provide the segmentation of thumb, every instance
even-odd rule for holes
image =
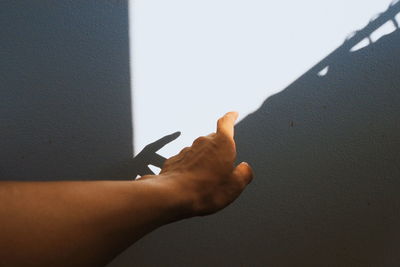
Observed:
[[[232,174],[234,178],[235,178],[241,181],[246,185],[250,183],[252,181],[253,177],[254,176],[253,171],[249,164],[245,162],[242,162],[234,169]]]

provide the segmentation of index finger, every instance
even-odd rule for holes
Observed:
[[[234,137],[234,124],[236,120],[238,117],[238,112],[228,112],[222,117],[218,120],[217,125],[217,134],[219,134],[232,138]]]

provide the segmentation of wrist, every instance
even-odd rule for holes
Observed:
[[[183,184],[182,185],[182,180],[190,179],[190,177],[182,177],[185,176],[190,176],[180,173],[167,173],[165,174],[161,174],[159,178],[162,183],[164,188],[168,195],[170,195],[171,204],[175,213],[179,214],[179,220],[189,218],[195,216],[193,209],[193,205],[194,201],[193,192]]]
[[[161,202],[166,211],[167,215],[163,223],[169,223],[180,220],[188,218],[193,216],[192,207],[192,202],[189,197],[187,190],[183,189],[182,185],[180,185],[176,176],[177,174],[168,173],[168,174],[153,175],[149,175],[143,176],[141,179],[134,181],[144,183],[148,185],[155,190],[154,198],[159,198],[160,204]]]

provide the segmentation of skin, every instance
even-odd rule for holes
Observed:
[[[238,114],[231,111],[218,120],[216,133],[197,138],[190,147],[184,148],[179,154],[168,159],[165,163],[159,175],[148,175],[134,181],[74,181],[52,182],[0,182],[0,266],[103,266],[128,247],[146,234],[163,225],[187,218],[212,214],[222,209],[234,201],[251,181],[253,176],[250,166],[245,162],[234,167],[236,153],[233,127]]]

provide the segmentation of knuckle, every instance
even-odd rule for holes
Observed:
[[[190,147],[184,147],[180,152],[180,154],[183,154],[190,150]]]
[[[200,137],[199,137],[196,139],[195,140],[193,143],[193,145],[196,145],[205,143],[207,141],[207,137],[202,136]]]
[[[177,157],[177,155],[176,155],[174,156],[173,156],[169,158],[164,162],[163,167],[166,167],[171,165],[172,164],[173,164]]]

